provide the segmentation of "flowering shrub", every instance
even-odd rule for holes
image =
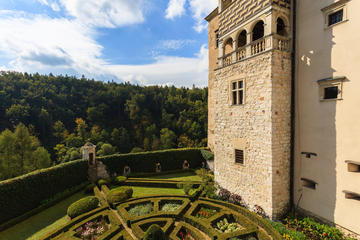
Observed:
[[[294,231],[296,230],[291,230],[289,229],[280,222],[276,222],[268,221],[270,225],[271,225],[282,235],[284,239],[289,240],[306,240],[306,238],[304,234],[300,232]]]
[[[254,208],[254,212],[258,214],[259,215],[264,218],[268,218],[267,214],[266,213],[262,207],[258,205],[255,205]]]
[[[228,201],[231,195],[231,192],[226,189],[222,188],[221,187],[218,193],[219,198],[222,200]]]
[[[83,239],[90,240],[94,240],[101,236],[104,233],[109,229],[109,226],[103,217],[99,219],[92,221],[90,221],[86,223],[80,227],[75,230],[76,232],[76,237]]]
[[[196,213],[196,217],[201,218],[209,218],[217,213],[217,210],[213,209],[212,209],[201,207],[199,211]]]
[[[194,236],[193,238],[190,233],[187,232],[185,228],[183,228],[179,231],[178,236],[181,240],[194,240]]]
[[[285,221],[288,226],[304,233],[308,238],[316,240],[341,240],[346,239],[342,233],[336,227],[332,227],[325,224],[321,224],[317,222],[313,219],[308,217],[302,218],[299,219],[294,216],[285,219]]]

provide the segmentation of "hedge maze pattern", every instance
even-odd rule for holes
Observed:
[[[101,186],[102,191],[97,187],[94,188],[94,192],[101,202],[101,207],[73,219],[70,223],[45,237],[44,240],[56,239],[58,240],[69,239],[82,239],[77,236],[77,229],[96,219],[105,219],[109,227],[103,234],[95,239],[104,240],[130,240],[143,239],[146,231],[153,223],[159,225],[166,234],[170,240],[192,239],[199,240],[205,239],[234,240],[277,240],[282,238],[266,221],[257,215],[239,206],[226,202],[209,199],[196,196],[180,196],[176,195],[156,196],[150,196],[138,198],[132,198],[110,207],[104,197],[109,189],[105,186]],[[150,179],[142,179],[137,183],[129,179],[129,185],[143,185],[148,184],[152,186],[163,183],[165,187],[174,184],[174,182],[161,180],[156,182]],[[141,215],[131,215],[130,209],[141,205],[148,205],[148,210]],[[229,224],[236,226],[236,230],[232,232],[220,232],[217,228],[225,221]],[[173,209],[164,210],[163,208],[166,204],[172,206],[178,206]]]

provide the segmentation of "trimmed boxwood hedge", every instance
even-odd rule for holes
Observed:
[[[100,202],[98,198],[93,196],[88,196],[90,197],[86,197],[79,200],[70,205],[67,211],[67,215],[72,219],[83,214],[98,208]]]
[[[1,224],[32,210],[42,204],[45,200],[53,198],[57,194],[87,181],[88,174],[87,169],[87,162],[80,160],[59,165],[51,168],[40,170],[15,178],[0,182],[0,224]]]
[[[146,240],[166,240],[166,238],[165,234],[159,225],[155,224],[154,224],[152,225],[151,225],[147,231],[146,231],[143,239]]]
[[[107,193],[106,198],[109,204],[112,206],[117,203],[123,202],[124,201],[132,197],[133,191],[133,189],[129,187],[121,187],[113,189]]]

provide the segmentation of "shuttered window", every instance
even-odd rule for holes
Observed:
[[[235,162],[240,164],[244,164],[244,151],[242,150],[235,149]]]

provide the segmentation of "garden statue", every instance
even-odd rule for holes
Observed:
[[[190,167],[190,166],[187,160],[185,160],[183,164],[183,169],[189,169]]]
[[[125,166],[123,172],[123,176],[124,176],[128,177],[131,173],[131,170],[129,166]]]
[[[161,172],[161,165],[162,164],[158,163],[156,165],[156,172],[159,173]]]

